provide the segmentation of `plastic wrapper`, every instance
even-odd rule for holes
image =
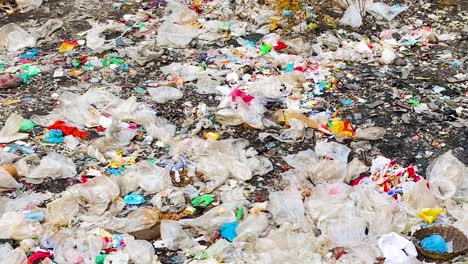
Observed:
[[[22,186],[22,184],[18,183],[12,175],[6,170],[2,167],[0,165],[0,188],[11,189],[21,188]]]
[[[303,203],[301,195],[297,192],[279,191],[281,192],[274,192],[270,193],[269,198],[269,203],[268,210],[272,213],[274,221],[279,225],[286,223],[288,223],[296,225],[300,227],[303,223],[305,218],[305,212]]]
[[[362,17],[358,10],[354,4],[351,4],[347,9],[345,12],[344,16],[339,20],[340,24],[351,26],[353,28],[357,28],[361,26],[362,24]]]
[[[108,229],[116,232],[123,233],[129,233],[136,232],[149,229],[160,223],[159,214],[157,210],[149,208],[139,208],[134,211],[130,212],[126,217],[114,217],[108,221],[102,224],[102,228]]]
[[[453,155],[451,149],[434,160],[429,166],[426,173],[430,186],[436,198],[444,200],[459,197],[466,197],[468,193],[468,179],[467,181],[468,171],[465,165],[455,157]]]
[[[163,220],[161,223],[161,239],[163,240],[166,247],[171,250],[177,250],[181,249],[188,250],[193,247],[199,246],[198,242],[195,241],[188,233],[183,230],[181,225],[177,221],[173,221]]]
[[[48,177],[53,179],[64,178],[70,178],[76,176],[77,173],[76,166],[73,161],[69,158],[61,155],[54,152],[50,152],[40,162],[39,166],[32,168],[27,176],[28,180],[35,182],[42,182],[42,180]]]
[[[24,216],[22,212],[15,212],[9,211],[1,214],[0,220],[0,239],[8,239],[21,240],[33,238],[38,238],[42,231],[42,228],[40,223],[36,221],[27,221]]]
[[[279,77],[268,77],[266,78],[261,78],[250,85],[249,89],[250,93],[256,96],[264,97],[274,99],[285,97],[291,93],[291,89],[284,87]]]
[[[408,9],[407,8],[406,6],[390,6],[384,3],[380,2],[376,2],[371,4],[367,7],[367,12],[368,12],[378,19],[382,19],[383,18],[387,20],[387,21],[391,21],[402,12]]]
[[[27,258],[24,252],[18,249],[13,249],[10,244],[6,243],[0,245],[0,258],[2,263],[15,264],[26,264],[28,263]]]
[[[29,134],[25,133],[19,133],[18,130],[20,129],[22,121],[23,121],[23,117],[15,113],[12,113],[6,121],[4,126],[3,127],[0,131],[0,144],[3,143],[9,143],[14,141],[19,140],[25,139],[29,137]]]
[[[63,192],[61,197],[47,204],[46,217],[47,221],[55,225],[62,226],[68,226],[72,218],[78,214],[79,210],[79,205],[78,200],[69,193],[70,192]]]
[[[110,203],[119,196],[120,192],[119,186],[113,181],[109,178],[104,176],[99,176],[89,180],[85,183],[81,184],[76,184],[67,188],[67,192],[68,191],[79,201],[80,205],[87,209],[88,213],[95,215],[100,215],[104,213],[107,209]]]
[[[36,45],[36,38],[21,28],[21,27],[14,23],[9,23],[0,28],[0,48],[5,48],[11,52],[15,52],[29,47],[30,49]]]
[[[160,86],[162,87],[152,88],[148,89],[148,91],[154,101],[161,104],[166,103],[170,101],[173,101],[181,99],[184,95],[182,91],[176,88],[164,86]]]

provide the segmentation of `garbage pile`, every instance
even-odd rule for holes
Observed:
[[[427,167],[386,154],[405,150],[380,151],[378,147],[401,131],[391,122],[374,122],[379,113],[363,116],[359,110],[389,108],[402,115],[403,121],[441,116],[450,111],[451,134],[466,131],[466,94],[444,93],[449,88],[433,85],[425,98],[403,93],[396,87],[389,91],[395,103],[391,105],[370,95],[367,99],[361,92],[380,88],[362,84],[368,66],[381,75],[392,74],[392,67],[401,67],[401,80],[407,79],[413,69],[404,58],[441,43],[446,46],[460,36],[416,23],[387,27],[371,36],[349,29],[363,27],[366,12],[382,23],[390,23],[409,8],[404,5],[390,6],[383,2],[347,3],[338,24],[344,28],[319,32],[312,40],[300,35],[310,32],[319,21],[311,4],[298,7],[306,18],[294,22],[290,19],[300,11],[275,9],[275,3],[251,1],[117,1],[109,4],[108,9],[124,12],[119,19],[100,20],[88,18],[89,29],[59,38],[70,21],[53,17],[28,29],[22,23],[8,23],[0,27],[0,93],[4,97],[41,86],[48,88],[41,95],[2,100],[0,135],[0,258],[3,263],[261,263],[420,263],[442,256],[453,261],[466,259],[466,236],[468,232],[468,170],[462,154],[466,145],[444,147],[435,138],[430,142],[433,152],[426,151]],[[455,73],[446,78],[456,85],[466,80],[464,58],[458,58]],[[450,231],[437,231],[421,239],[412,236],[419,230],[448,227]],[[34,1],[34,7],[23,1],[16,1],[23,11],[40,8],[42,1]],[[26,110],[14,106],[38,102],[43,106]],[[399,146],[424,139],[424,135],[415,135]],[[445,53],[443,60],[454,57]]]

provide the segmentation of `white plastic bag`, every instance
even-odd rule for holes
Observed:
[[[397,56],[395,52],[392,48],[393,47],[387,46],[389,45],[384,45],[384,46],[381,57],[381,62],[388,65],[393,63],[395,60]]]
[[[6,121],[4,126],[3,127],[0,131],[0,143],[9,143],[18,140],[27,139],[29,135],[30,134],[24,133],[18,133],[19,128],[20,129],[22,121],[23,121],[23,117],[15,113],[12,113]]]
[[[181,99],[184,95],[182,91],[176,88],[167,86],[160,86],[162,87],[153,88],[149,88],[148,91],[152,98],[155,102],[163,104],[168,102],[171,101],[175,101]]]
[[[15,212],[9,211],[3,213],[0,218],[0,239],[10,239],[21,240],[33,238],[38,238],[42,231],[42,228],[40,223],[36,221],[27,221],[24,216],[22,212]]]
[[[108,221],[102,224],[102,228],[108,229],[114,231],[122,233],[130,233],[149,229],[160,223],[159,214],[157,210],[150,208],[139,208],[134,211],[130,213],[125,217],[114,217]]]
[[[24,252],[18,249],[13,249],[10,244],[6,243],[0,245],[0,261],[1,263],[10,264],[26,264],[28,263],[27,258]]]
[[[76,166],[73,161],[69,158],[61,155],[55,152],[50,152],[40,162],[39,166],[32,168],[27,176],[28,180],[38,183],[42,182],[45,178],[49,177],[53,179],[64,178],[69,178],[74,177],[77,173]]]
[[[347,9],[343,17],[340,19],[339,23],[345,25],[351,26],[353,28],[357,28],[361,26],[362,24],[362,17],[358,10],[354,4],[351,4]]]
[[[130,260],[135,264],[153,264],[157,260],[157,256],[155,254],[155,250],[153,246],[149,241],[143,240],[137,240],[132,237],[128,235],[123,235],[122,237],[125,242],[126,246],[124,247],[123,252],[127,254]]]
[[[166,247],[171,250],[177,250],[181,249],[188,250],[191,248],[199,245],[188,233],[183,230],[181,225],[177,221],[173,221],[163,220],[161,223],[161,239],[163,240]]]
[[[406,10],[407,10],[408,7],[404,6],[390,6],[384,3],[380,2],[374,2],[376,3],[372,3],[367,9],[367,13],[368,12],[372,15],[378,19],[384,18],[388,21],[392,21],[397,15]]]
[[[272,213],[274,221],[279,225],[286,223],[290,223],[298,226],[302,226],[304,219],[305,212],[303,203],[301,195],[297,192],[278,191],[270,193],[269,198],[269,203],[268,210]]]
[[[0,188],[12,189],[21,188],[22,186],[22,184],[18,183],[12,175],[11,177],[11,174],[1,166],[0,167]]]
[[[382,235],[379,239],[378,242],[379,247],[383,254],[383,257],[385,257],[385,264],[394,264],[409,263],[417,257],[418,253],[413,243],[396,233],[392,232],[391,233]]]
[[[5,48],[11,52],[15,52],[29,47],[30,49],[36,45],[36,38],[21,28],[21,27],[14,23],[10,23],[0,28],[0,48]]]
[[[79,204],[76,198],[72,196],[68,191],[63,191],[61,197],[47,204],[46,217],[47,221],[55,225],[62,226],[68,226],[72,218],[78,214],[79,208]]]
[[[451,149],[434,160],[429,166],[426,173],[431,189],[436,197],[439,199],[445,200],[460,196],[465,198],[468,193],[468,179],[468,171],[465,165],[455,157],[453,155]]]
[[[195,27],[188,25],[179,25],[174,23],[168,22],[164,22],[159,26],[157,38],[157,44],[164,47],[183,48],[187,46],[192,40],[196,35],[197,31]]]
[[[33,10],[38,9],[41,5],[43,1],[44,0],[16,0],[16,3],[18,7],[21,11],[21,13],[26,13]]]

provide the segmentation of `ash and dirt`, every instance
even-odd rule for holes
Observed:
[[[382,30],[400,25],[426,26],[437,32],[455,34],[455,39],[428,45],[414,45],[408,48],[409,52],[405,55],[398,52],[399,58],[391,65],[384,65],[378,61],[367,63],[346,61],[339,83],[319,97],[321,106],[317,111],[325,111],[331,107],[341,119],[349,121],[356,127],[380,126],[388,129],[383,139],[352,144],[353,140],[342,141],[354,150],[348,160],[357,157],[369,166],[374,158],[379,155],[395,160],[403,166],[415,165],[423,176],[427,167],[435,158],[449,150],[464,164],[468,164],[467,81],[454,80],[453,76],[467,73],[467,42],[468,26],[467,1],[438,1],[386,1],[388,5],[398,4],[410,7],[391,22],[382,22],[369,15],[364,18],[364,25],[357,29],[340,25],[334,26],[320,20],[327,15],[337,19],[344,13],[330,1],[315,2],[310,5],[321,11],[317,14],[318,29],[297,33],[283,32],[284,37],[299,36],[312,44],[320,34],[328,33],[351,39],[353,32],[367,36],[372,40],[378,39]],[[33,81],[14,89],[0,90],[0,102],[19,99],[18,103],[1,106],[0,111],[0,128],[12,112],[17,112],[25,118],[49,113],[58,103],[56,95],[66,90],[84,94],[83,83],[91,87],[111,87],[112,93],[123,100],[135,95],[138,100],[152,104],[157,115],[165,118],[179,130],[186,126],[188,103],[193,107],[203,103],[215,109],[221,98],[217,95],[201,95],[196,93],[194,85],[186,85],[182,88],[184,95],[182,99],[162,104],[154,104],[148,95],[138,91],[138,87],[147,88],[149,81],[156,82],[165,78],[158,68],[176,62],[193,61],[210,49],[230,45],[239,46],[235,41],[226,39],[209,45],[203,44],[183,49],[165,48],[161,58],[140,66],[128,58],[124,59],[129,65],[129,71],[116,71],[88,72],[76,78],[65,73],[73,68],[70,59],[90,54],[86,47],[81,46],[63,56],[56,51],[63,41],[80,39],[79,33],[91,29],[88,19],[104,22],[109,20],[120,21],[125,14],[144,12],[151,18],[163,16],[164,2],[159,9],[153,5],[149,10],[150,1],[130,1],[119,9],[111,9],[113,1],[76,0],[72,1],[45,0],[39,9],[26,13],[0,17],[0,24],[17,23],[25,29],[45,23],[48,19],[57,18],[63,20],[65,24],[48,39],[38,43],[35,48],[39,49],[38,60],[40,65],[53,65],[52,70],[35,76]],[[320,135],[307,128],[303,141],[284,143],[270,137],[263,141],[258,138],[259,132],[279,134],[282,127],[276,127],[259,130],[243,125],[234,127],[222,127],[203,129],[199,132],[200,137],[206,132],[216,132],[222,135],[219,139],[236,138],[246,138],[260,155],[268,158],[273,164],[273,170],[266,175],[254,177],[246,183],[248,193],[245,197],[251,202],[262,202],[268,200],[269,192],[283,190],[285,186],[280,175],[290,168],[281,157],[308,149],[313,149]],[[77,166],[78,175],[85,175],[88,168],[87,154],[67,150],[63,145],[45,145],[38,137],[46,133],[45,127],[36,126],[26,141],[38,145],[36,152],[41,158],[52,150],[71,158]],[[46,179],[42,184],[25,184],[25,191],[60,193],[69,186],[81,182],[75,179]],[[137,137],[129,146],[139,153],[137,161],[149,158],[159,158],[166,154],[164,148],[142,145],[143,137]],[[156,253],[162,263],[180,263],[171,255],[178,255],[176,251],[157,249]],[[267,102],[265,116],[274,121],[273,112],[284,107],[280,101]],[[138,28],[134,27],[124,36],[132,42],[124,44],[132,47],[143,40],[132,35]],[[408,102],[413,99],[429,105],[429,110],[421,112],[414,111],[415,105]],[[54,70],[60,67],[65,72],[64,76],[56,78],[52,77]],[[115,39],[120,33],[104,31],[105,39]],[[257,42],[263,35],[253,34],[245,38]],[[433,93],[433,86],[445,87],[443,92]],[[97,55],[102,58],[116,50],[107,50]],[[347,98],[355,101],[350,105],[342,105]],[[108,164],[94,163],[93,168],[104,167]],[[90,140],[100,135],[91,131]],[[97,82],[90,82],[95,77],[102,78]],[[358,99],[365,99],[366,103],[358,103]],[[14,193],[2,193],[13,198]],[[250,69],[253,73],[261,69]]]

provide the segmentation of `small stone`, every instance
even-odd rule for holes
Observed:
[[[432,33],[428,35],[427,40],[430,44],[438,44],[439,42],[438,37],[433,33]]]
[[[403,66],[407,65],[406,61],[405,60],[401,58],[397,58],[394,63],[396,66]]]

